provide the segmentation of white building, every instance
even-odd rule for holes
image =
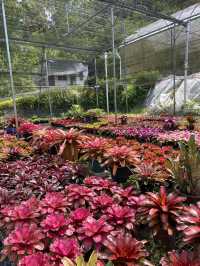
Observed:
[[[56,60],[50,60],[49,58],[48,63],[48,72],[49,84],[50,86],[65,87],[72,85],[84,85],[87,80],[88,76],[88,66],[85,64],[81,62],[72,61]]]

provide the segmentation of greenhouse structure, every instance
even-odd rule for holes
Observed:
[[[200,81],[200,3],[194,0],[12,0],[0,0],[0,266],[200,266]]]

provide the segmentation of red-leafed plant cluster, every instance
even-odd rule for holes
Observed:
[[[135,215],[139,205],[140,198],[135,195],[133,189],[129,188],[125,190],[112,181],[93,176],[95,177],[88,177],[83,185],[78,184],[66,185],[65,190],[47,193],[38,198],[32,197],[25,201],[18,200],[17,205],[14,201],[10,201],[9,205],[3,204],[1,210],[1,224],[7,234],[4,244],[3,254],[14,260],[20,260],[19,266],[32,259],[55,265],[62,265],[61,261],[65,256],[73,260],[81,253],[94,249],[103,252],[105,256],[112,251],[110,240],[118,236],[117,241],[123,240],[124,234],[129,234],[129,238],[124,238],[131,243],[131,251],[121,243],[121,250],[113,250],[113,260],[118,260],[120,256],[130,256],[129,260],[136,262],[147,255],[142,243],[138,240],[132,238],[135,228]],[[138,204],[132,205],[132,196]],[[128,194],[130,198],[130,203],[127,197]],[[97,184],[103,184],[102,188]],[[26,257],[23,255],[31,255]]]
[[[18,129],[18,134],[20,134],[23,138],[23,136],[32,135],[33,133],[34,132],[35,132],[41,129],[42,127],[39,125],[34,124],[30,122],[23,122],[25,123],[21,123]]]
[[[65,185],[73,183],[80,183],[83,179],[88,173],[87,167],[81,164],[76,164],[71,162],[67,162],[63,160],[59,157],[50,155],[45,155],[41,156],[36,156],[22,160],[18,160],[13,162],[0,162],[0,186],[6,191],[5,195],[2,200],[7,204],[14,199],[18,201],[28,199],[31,195],[35,195],[37,197],[42,197],[45,193],[49,192],[60,191],[64,189]],[[6,194],[8,192],[8,197]]]
[[[22,140],[18,140],[16,137],[9,135],[3,135],[5,136],[0,136],[0,160],[5,160],[3,161],[10,160],[14,160],[18,158],[28,157],[33,151],[32,147],[26,142]]]

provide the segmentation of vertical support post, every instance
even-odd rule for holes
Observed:
[[[171,30],[171,41],[172,57],[172,61],[173,77],[173,113],[175,116],[176,112],[176,27],[174,23],[174,27]]]
[[[99,88],[97,84],[97,78],[98,80],[97,75],[97,68],[96,57],[94,62],[95,66],[95,83],[96,97],[96,106],[99,107],[99,94],[98,96],[99,92],[98,90]]]
[[[123,47],[124,51],[124,76],[125,88],[125,92],[126,108],[126,112],[127,114],[129,110],[128,105],[128,97],[127,82],[127,75],[126,60],[126,36],[127,38],[126,29],[125,22],[123,22],[123,26],[124,38],[124,47],[123,45],[124,49]]]
[[[2,8],[3,22],[4,30],[6,45],[7,54],[9,70],[10,79],[10,83],[12,92],[13,106],[15,119],[16,129],[18,129],[18,118],[17,113],[16,100],[16,96],[14,84],[13,73],[12,68],[12,64],[10,52],[9,40],[8,35],[7,24],[6,15],[5,11],[4,0],[1,0]]]
[[[114,18],[114,10],[112,6],[111,11],[111,15],[112,31],[112,47],[113,63],[113,81],[114,97],[114,104],[115,120],[115,124],[117,124],[117,93],[116,76],[116,59],[115,55],[116,57],[115,44],[115,35]]]
[[[106,51],[104,55],[105,61],[105,75],[106,91],[106,102],[107,112],[109,115],[109,93],[108,78],[108,61],[107,63],[108,55]]]
[[[119,59],[120,71],[120,82],[122,78],[122,62],[121,57],[118,51],[119,50],[116,50],[116,54]]]
[[[68,9],[66,14],[67,16],[67,30],[69,34],[70,31],[69,20],[69,16]]]
[[[187,101],[187,84],[188,76],[189,60],[189,50],[190,34],[190,22],[187,22],[187,25],[185,26],[186,38],[185,56],[184,71],[184,108],[185,106],[185,105]]]
[[[47,57],[46,48],[44,51],[45,64],[46,76],[45,74],[46,85],[48,92],[48,98],[49,108],[51,118],[53,116],[52,111],[52,107],[50,94],[49,81],[48,65],[48,61]]]

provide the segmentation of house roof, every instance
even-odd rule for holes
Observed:
[[[126,44],[129,44],[134,42],[138,40],[139,39],[152,34],[152,35],[160,32],[170,27],[170,26],[173,27],[173,23],[172,22],[161,19],[144,27],[143,27],[138,30],[133,34],[127,37],[125,41],[126,41]],[[197,3],[197,4],[190,6],[171,15],[174,17],[180,20],[182,20],[186,21],[190,19],[192,20],[199,16],[200,14],[200,3]]]
[[[49,75],[69,75],[78,74],[82,72],[88,71],[88,66],[85,64],[81,62],[71,61],[57,60],[53,60],[49,59],[48,62],[48,69]]]

